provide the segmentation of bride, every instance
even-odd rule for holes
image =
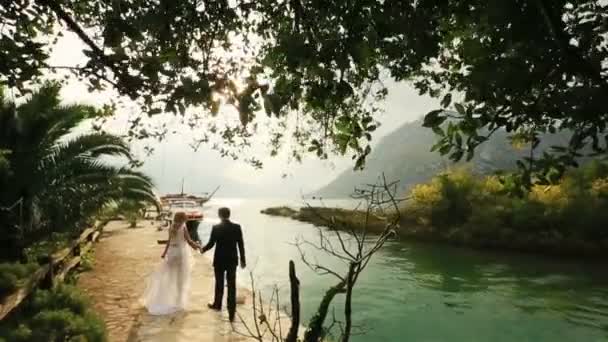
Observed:
[[[192,241],[185,226],[187,218],[185,212],[179,212],[175,214],[173,222],[169,230],[169,238],[162,256],[162,260],[157,268],[151,275],[148,280],[146,289],[142,298],[142,303],[147,309],[150,314],[157,315],[171,314],[185,309],[188,301],[191,277],[191,273],[194,262],[191,249],[201,249],[200,245]]]

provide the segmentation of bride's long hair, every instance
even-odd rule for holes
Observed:
[[[173,223],[170,229],[170,231],[171,237],[175,236],[175,235],[180,227],[186,222],[187,218],[187,216],[185,212],[177,212],[174,216]]]

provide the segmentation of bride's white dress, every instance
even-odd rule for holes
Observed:
[[[191,248],[188,244],[185,237],[185,225],[181,225],[173,234],[170,238],[169,245],[165,258],[160,263],[155,270],[149,277],[147,281],[147,286],[141,299],[142,303],[147,309],[150,314],[157,315],[162,315],[171,314],[185,309],[188,303],[189,297],[191,278],[191,272],[194,264],[194,260]]]

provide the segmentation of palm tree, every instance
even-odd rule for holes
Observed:
[[[104,161],[106,157],[121,157],[132,159],[128,144],[118,136],[101,132],[74,133],[74,128],[84,121],[98,114],[94,107],[82,105],[61,105],[59,97],[60,85],[49,83],[36,92],[25,102],[18,105],[5,99],[0,90],[0,150],[9,170],[0,174],[0,207],[9,207],[20,203],[19,210],[13,209],[10,215],[0,216],[0,227],[18,226],[28,239],[43,230],[50,231],[79,228],[88,219],[105,206],[125,199],[157,204],[151,179],[142,173],[129,168],[116,166]]]

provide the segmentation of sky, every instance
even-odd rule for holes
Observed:
[[[262,144],[255,144],[251,152],[262,160],[264,168],[259,171],[243,161],[222,157],[208,146],[202,146],[195,151],[190,145],[195,134],[185,127],[171,114],[162,114],[158,119],[176,130],[178,134],[170,135],[161,142],[153,141],[133,142],[133,150],[143,162],[142,170],[152,177],[160,193],[180,192],[183,179],[185,191],[191,193],[211,192],[216,186],[220,186],[217,197],[297,197],[315,190],[330,182],[341,172],[353,166],[353,161],[348,157],[330,156],[330,160],[320,160],[312,155],[306,156],[301,163],[289,162],[285,152],[276,157],[270,157]],[[381,124],[373,136],[373,142],[377,142],[384,136],[405,123],[413,121],[431,110],[439,108],[438,101],[427,96],[420,96],[412,86],[405,83],[393,83],[387,83],[389,94],[383,105],[384,111],[378,118]],[[86,58],[82,53],[83,45],[75,35],[67,32],[57,44],[50,57],[49,64],[55,66],[74,66],[85,63]],[[76,80],[71,80],[62,90],[62,97],[65,103],[82,103],[101,106],[117,96],[112,90],[90,93],[85,85]],[[119,134],[126,131],[128,118],[137,113],[136,107],[128,102],[118,109],[116,117],[104,126],[104,130]],[[155,149],[151,156],[143,152],[146,145]]]

